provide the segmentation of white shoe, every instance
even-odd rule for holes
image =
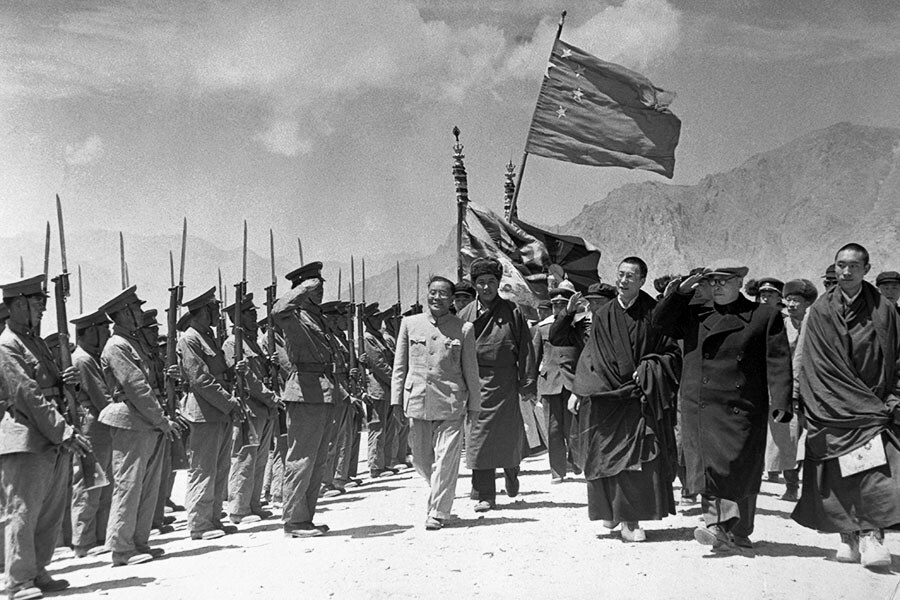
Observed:
[[[646,533],[640,526],[638,522],[625,522],[622,527],[621,532],[621,536],[624,541],[631,542],[642,542],[646,540]]]
[[[619,525],[620,524],[618,521],[604,520],[601,522],[603,527],[607,529],[612,530],[616,529]]]
[[[856,563],[860,562],[859,536],[857,532],[840,533],[840,542],[837,549],[836,558],[837,562],[850,563]]]
[[[889,567],[891,564],[891,555],[887,548],[883,544],[883,530],[869,530],[860,534],[860,548],[861,564],[865,567],[870,568]]]

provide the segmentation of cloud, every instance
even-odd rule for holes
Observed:
[[[89,137],[79,144],[67,145],[65,149],[65,163],[71,166],[83,166],[94,162],[103,156],[104,151],[103,140],[98,136],[94,135]]]
[[[313,110],[322,122],[340,122],[339,112],[349,101],[375,90],[423,100],[430,106],[443,103],[460,104],[481,93],[488,97],[507,82],[540,77],[555,33],[555,18],[540,21],[528,39],[510,39],[499,25],[425,18],[410,0],[384,0],[371,4],[350,0],[275,3],[246,0],[237,2],[177,3],[149,0],[138,3],[102,5],[86,10],[84,5],[20,9],[8,52],[0,52],[0,98],[26,94],[42,98],[93,96],[119,101],[136,95],[247,100],[263,105],[269,115],[254,138],[270,151],[294,157],[311,150],[317,138],[327,135],[328,127],[302,117]],[[565,39],[607,59],[641,69],[667,55],[680,41],[680,13],[666,0],[627,0],[619,6],[604,6],[584,23],[566,27]],[[514,19],[512,4],[504,9]]]
[[[712,55],[718,58],[771,62],[775,61],[804,60],[816,65],[841,64],[871,59],[884,59],[900,57],[900,39],[897,35],[898,22],[889,20],[877,23],[855,19],[836,20],[828,24],[818,24],[798,21],[773,24],[753,24],[734,21],[719,17],[699,16],[693,19],[689,27],[695,34],[687,50],[693,54]]]

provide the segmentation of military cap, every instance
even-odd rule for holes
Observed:
[[[190,324],[191,319],[191,315],[189,312],[185,312],[178,320],[176,323],[176,330],[183,332],[187,330]]]
[[[323,314],[338,314],[342,315],[347,314],[349,307],[349,302],[336,300],[323,303],[320,305],[320,309]]]
[[[828,281],[837,281],[835,265],[833,263],[828,265],[822,278]]]
[[[548,309],[552,308],[552,304],[551,300],[541,300],[538,304],[538,308],[541,309]]]
[[[45,275],[42,274],[16,281],[2,284],[3,298],[4,300],[22,296],[46,295],[44,288]]]
[[[158,327],[157,316],[158,312],[157,309],[151,309],[149,310],[143,311],[142,327],[150,327],[154,326]]]
[[[496,259],[492,257],[479,257],[472,261],[470,268],[470,281],[475,282],[481,275],[494,275],[498,280],[502,278],[503,268],[500,262]]]
[[[182,304],[188,311],[193,312],[216,301],[215,295],[216,287],[212,287],[197,296],[189,300],[183,302]]]
[[[743,278],[750,272],[747,266],[735,266],[717,265],[704,270],[703,278],[722,277],[734,277]]]
[[[757,294],[767,291],[773,291],[782,294],[783,292],[784,282],[775,278],[768,277],[758,280],[758,289]]]
[[[811,281],[804,279],[796,279],[788,281],[784,284],[783,293],[784,297],[792,295],[798,295],[810,302],[814,302],[819,295],[815,286]]]
[[[375,316],[379,311],[379,302],[374,302],[376,303],[371,303],[366,306],[364,310],[364,317],[369,318]]]
[[[136,294],[136,285],[132,285],[116,294],[115,296],[102,305],[97,309],[108,315],[113,314],[121,310],[125,307],[131,304],[139,304],[140,301]]]
[[[43,338],[48,347],[52,350],[58,348],[60,344],[59,333],[55,332],[48,335]]]
[[[92,326],[99,325],[104,325],[110,323],[106,313],[100,310],[98,310],[93,312],[80,315],[70,320],[70,323],[76,326],[76,330],[85,329]]]
[[[242,306],[242,312],[247,310],[251,308],[257,308],[253,301],[253,292],[244,295]],[[223,309],[232,321],[234,320],[234,314],[235,306],[237,302],[236,301]]]
[[[551,302],[560,301],[567,301],[575,292],[575,286],[567,279],[561,282],[558,287],[549,290],[550,300]]]
[[[302,266],[288,273],[285,277],[288,280],[295,286],[308,279],[317,278],[323,281],[325,281],[321,274],[323,263],[319,261],[316,261]]]
[[[878,274],[876,278],[876,285],[880,285],[887,282],[893,282],[900,283],[900,274],[896,271],[885,271]]]
[[[467,295],[473,298],[476,296],[476,291],[472,283],[469,280],[463,279],[456,283],[454,287],[455,289],[454,296],[463,295]]]
[[[599,299],[603,298],[608,299],[614,299],[617,294],[615,287],[609,284],[601,283],[595,283],[589,285],[587,292],[584,296],[585,299]]]

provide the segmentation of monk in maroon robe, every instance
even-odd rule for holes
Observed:
[[[842,562],[859,562],[868,567],[888,567],[892,558],[883,543],[883,529],[900,527],[900,367],[900,321],[895,306],[880,295],[876,288],[862,279],[870,268],[868,252],[858,244],[848,244],[837,253],[835,263],[838,285],[825,293],[809,310],[798,342],[799,392],[808,427],[801,498],[792,516],[799,524],[822,531],[840,533],[841,539],[836,558]]]
[[[578,363],[573,388],[575,394],[584,399],[579,410],[580,435],[584,438],[586,450],[584,474],[587,481],[589,519],[603,521],[610,530],[622,523],[621,536],[626,541],[639,542],[647,539],[639,521],[661,519],[669,514],[676,514],[672,484],[678,466],[674,434],[677,382],[681,367],[680,352],[676,343],[651,326],[651,314],[657,303],[641,289],[647,275],[647,265],[638,257],[628,257],[619,264],[617,275],[617,298],[605,305],[595,314],[587,343]]]

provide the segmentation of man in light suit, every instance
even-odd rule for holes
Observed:
[[[481,408],[480,384],[473,326],[450,313],[455,287],[450,280],[437,276],[431,279],[428,288],[428,311],[403,318],[398,335],[391,385],[392,404],[403,406],[405,414],[410,418],[410,438],[415,470],[429,482],[431,489],[425,526],[426,530],[439,530],[450,516],[458,476],[463,426],[465,415],[476,416]]]

